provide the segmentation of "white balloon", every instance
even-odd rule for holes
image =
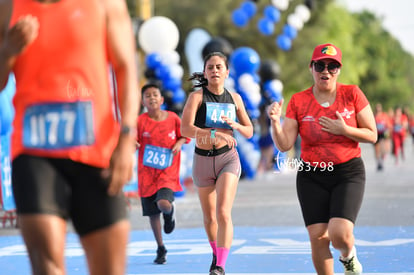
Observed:
[[[258,106],[260,103],[262,98],[261,96],[260,89],[260,85],[257,83],[253,83],[249,88],[249,90],[247,90],[248,96],[251,102],[254,106]]]
[[[161,61],[163,64],[170,65],[178,64],[180,60],[180,56],[178,52],[176,51],[166,51],[168,52],[164,52],[160,53]]]
[[[224,84],[225,88],[231,92],[236,92],[235,85],[235,81],[232,77],[228,77],[227,79],[226,77]]]
[[[203,71],[203,63],[204,63],[202,55],[202,51],[205,46],[211,39],[211,37],[209,33],[203,29],[199,28],[195,28],[188,33],[185,43],[185,53],[186,57],[189,67],[189,72],[199,72]]]
[[[242,89],[247,91],[250,86],[255,83],[254,79],[252,75],[247,73],[244,73],[239,77],[238,82],[240,86]]]
[[[184,72],[184,71],[181,65],[177,64],[173,64],[175,65],[170,65],[170,73],[172,78],[178,79],[182,79]]]
[[[273,91],[277,91],[281,93],[283,90],[283,83],[278,79],[273,79],[272,81],[271,79],[270,85]]]
[[[297,14],[293,13],[289,15],[288,15],[287,19],[287,23],[292,26],[297,30],[301,30],[303,27],[303,22],[299,16]]]
[[[302,4],[299,4],[295,9],[295,14],[296,14],[301,18],[303,22],[305,22],[309,21],[310,17],[311,17],[311,13],[309,9],[306,5]]]
[[[282,11],[284,11],[288,8],[289,4],[289,0],[273,0],[271,1],[274,6],[278,9]]]
[[[178,44],[179,40],[179,31],[177,27],[174,22],[170,19],[166,17],[160,16],[154,16],[143,23],[139,30],[138,39],[139,39],[139,43],[144,52],[148,54],[153,52],[157,52],[159,53],[169,51],[174,51]]]
[[[238,82],[240,87],[246,95],[249,101],[255,106],[259,105],[261,101],[260,86],[258,83],[256,83],[252,75],[247,73],[243,73],[238,79]]]

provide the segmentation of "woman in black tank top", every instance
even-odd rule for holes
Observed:
[[[225,274],[224,270],[233,237],[233,227],[231,217],[231,211],[241,171],[240,160],[236,148],[237,142],[233,135],[233,131],[238,131],[243,137],[250,138],[253,134],[252,124],[239,94],[229,92],[224,87],[224,83],[229,74],[227,59],[223,53],[213,52],[205,57],[203,73],[194,73],[190,79],[198,81],[194,86],[202,88],[191,93],[184,108],[182,118],[181,131],[184,136],[197,139],[193,163],[193,178],[198,190],[201,205],[203,213],[204,225],[213,253],[213,258],[210,270],[210,275],[218,275]]]

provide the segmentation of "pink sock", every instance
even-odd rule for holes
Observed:
[[[223,247],[217,247],[217,266],[219,266],[225,269],[225,266],[229,252],[230,249]]]
[[[216,241],[209,241],[211,247],[213,251],[213,254],[216,255],[217,255],[217,248]]]

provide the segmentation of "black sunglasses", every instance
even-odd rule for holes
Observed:
[[[319,73],[322,72],[327,68],[328,72],[332,74],[336,74],[341,66],[340,64],[336,62],[332,62],[327,64],[321,61],[316,61],[318,62],[313,62],[313,64],[315,71]]]

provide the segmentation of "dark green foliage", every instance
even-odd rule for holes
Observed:
[[[379,101],[387,108],[399,105],[408,105],[414,103],[414,57],[403,50],[399,42],[388,32],[383,28],[381,20],[370,12],[351,13],[334,0],[315,0],[310,20],[304,26],[292,44],[292,48],[286,52],[279,49],[275,42],[276,36],[280,33],[288,15],[294,12],[295,6],[305,2],[297,0],[291,1],[288,10],[281,13],[281,20],[276,26],[274,36],[265,36],[260,33],[256,26],[258,20],[262,17],[263,7],[271,1],[258,1],[258,9],[255,16],[245,28],[238,28],[231,22],[231,14],[243,1],[225,0],[216,1],[186,0],[175,1],[167,0],[153,0],[154,6],[154,15],[165,16],[173,20],[176,24],[180,31],[180,42],[177,49],[181,57],[181,64],[185,70],[185,79],[189,74],[184,52],[184,44],[186,36],[190,30],[197,27],[206,29],[213,37],[223,37],[231,43],[234,49],[243,46],[251,47],[258,52],[262,60],[272,59],[279,63],[281,70],[280,78],[284,85],[284,98],[289,99],[292,94],[308,87],[313,83],[308,69],[309,61],[313,49],[316,45],[328,42],[333,43],[340,47],[343,53],[343,68],[339,78],[339,82],[359,85],[373,105]],[[136,14],[138,1],[128,1],[132,14]],[[184,85],[190,84],[184,81]]]

